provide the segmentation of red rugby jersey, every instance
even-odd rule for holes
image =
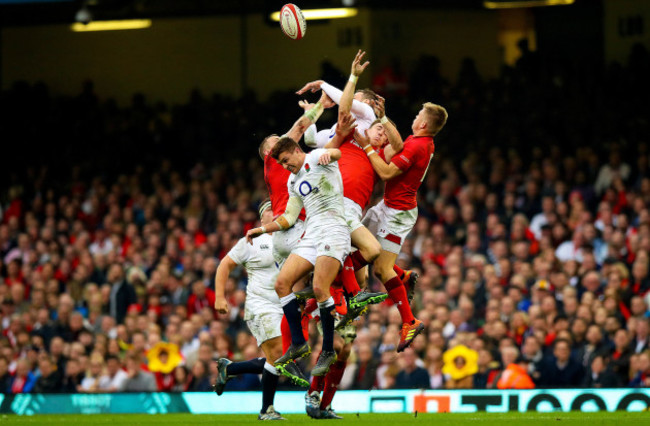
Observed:
[[[344,196],[358,204],[363,209],[367,206],[373,191],[375,183],[378,177],[371,164],[366,153],[354,140],[350,138],[341,145],[340,148],[342,155],[338,161],[340,173],[342,177],[344,192]]]
[[[278,162],[269,155],[267,155],[264,160],[264,178],[270,197],[274,219],[278,217],[284,213],[289,198],[287,182],[291,173],[280,165]],[[305,211],[303,208],[299,215],[298,220],[305,220]]]
[[[425,176],[434,153],[435,146],[432,137],[428,136],[417,137],[412,135],[405,140],[403,149],[392,158],[391,163],[395,164],[403,173],[387,181],[385,186],[384,201],[388,207],[399,210],[410,210],[417,207],[416,195],[419,187]]]

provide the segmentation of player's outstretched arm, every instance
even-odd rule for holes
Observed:
[[[296,92],[296,94],[301,95],[302,95],[308,91],[314,93],[321,89],[321,87],[324,82],[323,80],[317,80],[305,84],[305,86]]]
[[[306,110],[304,114],[296,121],[292,127],[286,134],[289,137],[295,141],[299,141],[310,125],[314,124],[323,113],[324,109],[329,108],[334,105],[330,98],[323,92],[320,99],[316,104],[312,105],[304,101],[299,101],[299,106]]]
[[[364,57],[366,53],[365,51],[359,50],[353,60],[351,67],[351,73],[348,81],[343,91],[339,104],[339,116],[349,114],[352,108],[355,89],[358,78],[369,65],[369,61],[363,62]]]
[[[399,152],[403,149],[404,144],[402,138],[393,122],[386,116],[385,111],[385,100],[382,96],[378,96],[378,100],[375,105],[376,109],[378,115],[377,116],[382,124],[393,152],[392,154]],[[385,159],[389,162],[390,160],[389,158]]]
[[[229,309],[225,296],[225,286],[230,274],[235,268],[237,265],[227,254],[220,262],[215,275],[215,302],[214,307],[217,312],[221,314],[227,314]]]
[[[389,180],[403,173],[404,172],[393,163],[387,163],[379,156],[370,143],[366,135],[360,135],[359,132],[355,132],[355,140],[365,151],[373,168],[379,177],[384,181]]]
[[[371,121],[375,119],[375,114],[373,108],[369,105],[365,103],[361,102],[357,100],[352,101],[351,111],[355,116],[359,118],[363,118]],[[334,103],[341,104],[342,91],[339,89],[325,82],[323,82],[321,86],[322,91],[326,93]]]

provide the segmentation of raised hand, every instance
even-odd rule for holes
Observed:
[[[377,118],[381,118],[386,115],[385,114],[385,99],[377,94],[377,100],[373,101],[373,105]]]
[[[309,101],[304,100],[300,100],[298,103],[298,104],[303,110],[307,111],[313,108],[314,104],[307,102]]]
[[[370,141],[367,135],[367,129],[362,135],[359,131],[355,130],[355,134],[354,139],[361,147],[365,149],[366,147],[370,145]]]
[[[319,100],[319,101],[325,110],[332,107],[336,105],[336,103],[323,91]]]
[[[365,69],[366,69],[370,62],[368,61],[362,63],[364,57],[366,53],[365,51],[359,50],[354,59],[352,63],[351,72],[352,75],[357,76],[361,75]]]
[[[343,115],[339,116],[336,131],[337,134],[344,138],[348,136],[356,127],[356,119],[350,113]]]
[[[311,82],[307,83],[304,87],[297,91],[296,94],[301,95],[308,91],[314,93],[321,89],[321,85],[325,82],[322,80],[318,80]]]

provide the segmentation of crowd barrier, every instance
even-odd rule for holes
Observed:
[[[339,413],[359,413],[382,412],[390,413],[439,412],[463,413],[482,411],[490,412],[527,411],[547,412],[554,411],[639,411],[648,410],[650,406],[650,389],[591,389],[569,390],[546,389],[542,390],[433,390],[429,391],[407,390],[338,391],[332,405]],[[152,414],[177,413],[212,414],[258,414],[261,403],[261,392],[226,392],[221,396],[211,393],[156,393],[108,394],[32,394],[0,395],[0,412],[6,414],[30,415],[39,414],[147,413]],[[275,406],[281,413],[304,413],[304,392],[288,391],[276,393]]]

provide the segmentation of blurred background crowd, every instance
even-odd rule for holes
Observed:
[[[650,387],[650,233],[649,54],[641,45],[633,49],[627,63],[604,66],[574,62],[543,62],[522,43],[522,56],[514,67],[504,67],[498,78],[485,80],[467,58],[454,80],[441,75],[439,60],[426,55],[408,70],[396,60],[373,76],[372,88],[387,98],[387,113],[406,137],[421,102],[432,101],[447,107],[450,122],[436,139],[436,155],[419,192],[419,219],[397,262],[420,273],[412,309],[428,328],[403,355],[395,352],[401,320],[390,303],[375,306],[358,322],[358,335],[341,385],[343,389],[406,388]],[[216,375],[215,357],[243,360],[262,355],[243,320],[246,274],[238,268],[226,285],[230,314],[222,317],[214,312],[214,275],[219,261],[257,220],[256,207],[267,195],[257,148],[264,135],[285,132],[300,114],[294,93],[277,93],[263,103],[251,92],[239,99],[193,92],[186,104],[169,106],[136,94],[126,108],[96,94],[90,81],[76,98],[50,94],[47,85],[18,83],[0,95],[3,148],[0,195],[0,389],[4,392],[210,391]],[[259,388],[259,378],[245,375],[229,382],[228,390]],[[341,87],[346,76],[325,66],[323,79]],[[336,111],[327,111],[318,126],[332,125]],[[371,277],[369,287],[383,291],[378,281]],[[28,140],[47,141],[34,150]],[[313,328],[312,339],[318,349],[318,333]],[[382,188],[378,185],[374,201],[380,200]]]

